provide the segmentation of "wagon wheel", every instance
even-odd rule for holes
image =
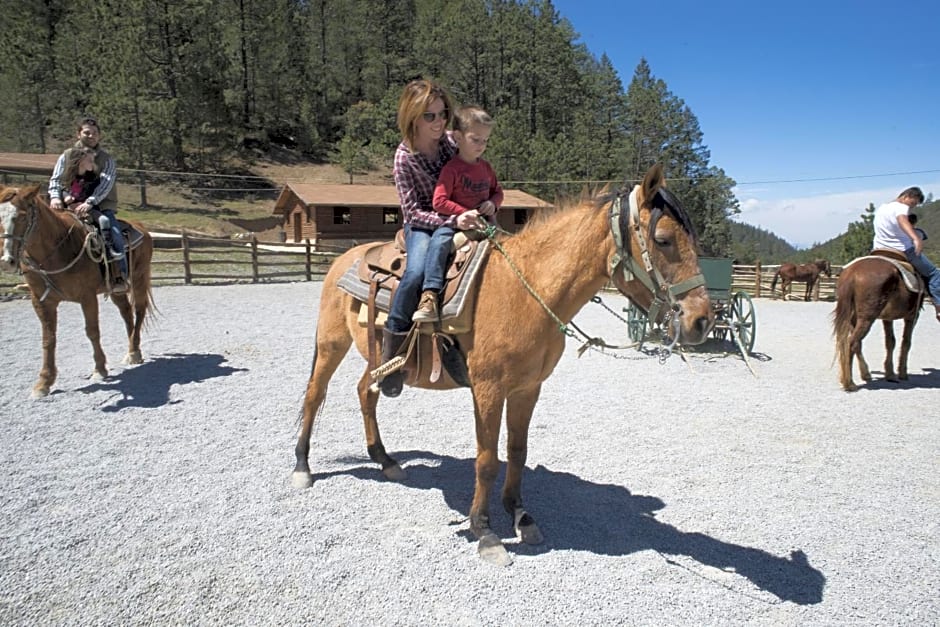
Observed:
[[[627,317],[628,337],[635,342],[641,342],[646,337],[648,320],[647,315],[635,305],[631,303],[626,309]]]
[[[713,309],[715,313],[715,326],[713,327],[712,334],[713,339],[720,341],[724,341],[727,337],[728,333],[728,328],[725,316],[727,312],[726,306],[724,302],[717,301],[713,301]]]
[[[745,354],[750,354],[754,345],[756,330],[756,315],[751,297],[745,292],[736,292],[733,297],[729,311],[730,325],[732,336],[737,338]]]

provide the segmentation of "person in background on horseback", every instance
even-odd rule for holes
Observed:
[[[402,139],[394,155],[393,175],[401,206],[407,261],[406,269],[392,300],[383,332],[382,351],[382,363],[387,362],[396,355],[413,323],[413,318],[424,283],[428,249],[435,231],[442,226],[461,229],[471,228],[479,223],[479,215],[472,211],[458,216],[444,216],[434,210],[432,200],[434,189],[442,168],[456,154],[456,145],[451,134],[445,130],[453,108],[452,99],[438,83],[425,79],[416,79],[406,85],[399,99],[397,120]],[[400,370],[389,374],[379,384],[382,394],[391,397],[399,396],[403,385],[403,375]]]
[[[69,188],[62,199],[66,210],[77,214],[79,208],[95,190],[99,184],[100,178],[95,171],[95,150],[83,145],[79,148],[75,148],[70,152],[63,175],[63,180],[69,182]],[[111,291],[120,291],[126,287],[127,261],[124,254],[111,250],[110,255],[118,261],[122,276],[115,278],[115,287]],[[98,223],[103,233],[107,233],[111,226],[116,224],[116,219],[111,218],[93,207],[89,213],[92,223]]]
[[[114,160],[107,151],[100,146],[101,131],[96,119],[85,116],[79,121],[76,142],[59,156],[50,179],[48,191],[52,208],[58,210],[68,209],[81,219],[91,220],[100,227],[105,238],[109,240],[110,256],[119,261],[123,277],[115,277],[115,284],[111,291],[126,289],[127,263],[125,257],[125,242],[115,215],[117,208],[117,192],[115,183],[116,167]],[[90,194],[80,202],[67,207],[65,197],[70,192],[74,179],[67,176],[66,165],[78,156],[75,152],[90,148],[93,152],[94,178],[97,182]]]
[[[901,192],[894,201],[883,204],[876,209],[873,220],[874,234],[872,249],[890,249],[902,251],[910,263],[924,278],[927,284],[928,292],[935,306],[936,318],[940,322],[940,271],[923,253],[923,241],[916,232],[909,218],[910,209],[924,202],[925,197],[920,187],[911,187]]]
[[[474,211],[478,220],[482,216],[495,225],[495,214],[503,200],[503,193],[492,166],[481,157],[486,148],[494,121],[484,110],[478,107],[462,107],[456,111],[453,121],[453,136],[458,148],[457,156],[449,161],[442,169],[433,194],[433,208],[443,216],[457,216]],[[418,308],[413,317],[414,322],[436,321],[439,317],[439,295],[443,287],[454,229],[443,224],[436,229],[430,243],[426,263],[423,289]]]

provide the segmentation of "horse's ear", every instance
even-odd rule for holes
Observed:
[[[644,198],[651,198],[654,191],[659,188],[665,186],[665,178],[663,172],[663,168],[661,163],[656,163],[649,169],[645,176],[642,185],[642,189],[645,191]]]

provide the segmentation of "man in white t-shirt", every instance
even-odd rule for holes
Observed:
[[[940,321],[940,271],[923,253],[923,240],[919,237],[909,219],[910,209],[924,202],[924,195],[920,187],[910,187],[900,193],[894,201],[882,205],[876,209],[873,221],[874,233],[873,248],[891,249],[903,252],[910,263],[925,278],[936,312],[937,321]]]

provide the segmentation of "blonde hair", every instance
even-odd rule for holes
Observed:
[[[417,136],[417,121],[423,114],[434,100],[439,98],[444,102],[445,111],[449,112],[453,111],[452,100],[448,93],[437,83],[428,79],[417,79],[408,83],[403,90],[398,104],[397,123],[404,142],[408,148],[412,150]]]
[[[465,106],[458,109],[453,116],[453,130],[463,132],[469,130],[473,125],[477,124],[489,127],[494,126],[494,121],[490,115],[484,110],[477,106]]]

